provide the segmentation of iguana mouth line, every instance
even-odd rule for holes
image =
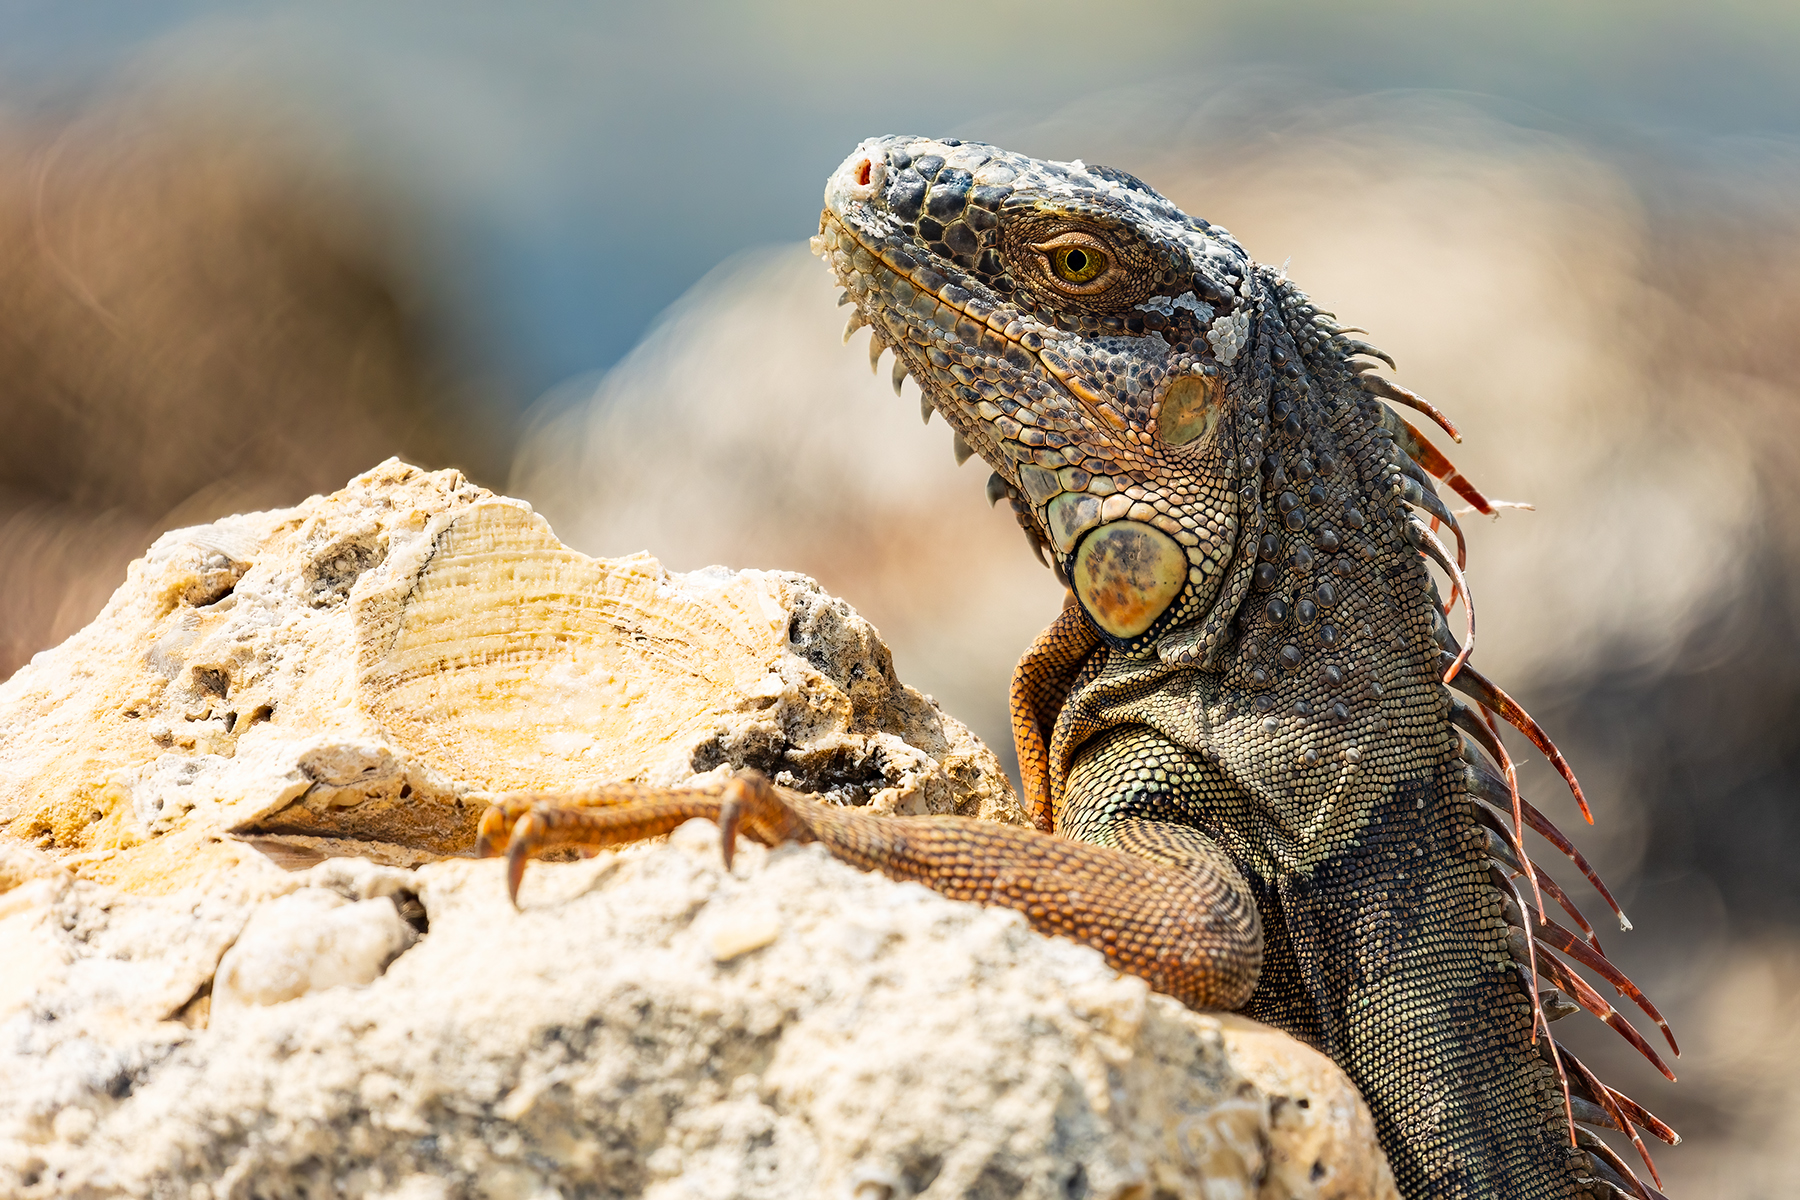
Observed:
[[[967,307],[943,296],[944,288],[968,291],[947,278],[934,289],[915,273],[930,270],[916,263],[910,270],[892,261],[888,248],[869,243],[848,220],[828,208],[821,212],[821,235],[813,241],[814,252],[824,258],[840,285],[846,288],[862,312],[862,302],[850,278],[853,273],[863,273],[852,260],[849,270],[835,260],[834,251],[823,242],[823,233],[828,226],[835,228],[838,238],[848,237],[856,248],[869,254],[872,260],[912,286],[916,293],[933,297],[935,311],[929,317],[914,308],[913,313],[923,321],[937,324],[948,332],[956,332],[955,323],[946,328],[935,314],[940,309],[946,310],[980,328],[964,340],[977,341],[983,328],[1008,346],[1015,347],[1062,385],[1072,399],[1115,430],[1126,428],[1123,420],[1112,408],[1105,397],[1066,364],[1043,355],[1047,340],[1035,330],[1027,330],[1016,336],[1005,332],[1024,315],[996,308],[984,316],[978,316]],[[891,336],[878,330],[878,334],[891,344]]]

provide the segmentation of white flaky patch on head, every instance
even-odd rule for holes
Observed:
[[[1232,364],[1240,351],[1248,344],[1250,320],[1248,312],[1241,311],[1212,321],[1206,336],[1220,362],[1228,365]]]
[[[1139,307],[1145,310],[1161,312],[1166,315],[1172,315],[1178,309],[1184,309],[1197,314],[1202,323],[1210,323],[1214,315],[1214,308],[1198,300],[1193,292],[1188,292],[1173,298],[1159,295],[1148,298]]]

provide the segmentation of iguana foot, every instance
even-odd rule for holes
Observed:
[[[476,850],[478,858],[506,854],[508,894],[514,905],[526,864],[546,851],[566,847],[594,850],[625,845],[668,833],[688,820],[704,817],[721,825],[723,859],[729,868],[739,832],[764,845],[815,840],[811,828],[760,772],[747,772],[715,787],[658,788],[624,784],[568,793],[523,792],[506,795],[488,808],[480,824]]]

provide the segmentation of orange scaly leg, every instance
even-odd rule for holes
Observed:
[[[1222,881],[1201,865],[1177,865],[1018,827],[956,817],[880,817],[831,806],[777,789],[760,773],[747,771],[716,787],[659,789],[625,785],[569,795],[526,793],[504,797],[483,816],[478,852],[507,857],[509,891],[514,897],[527,862],[555,847],[611,847],[659,836],[698,816],[718,822],[728,865],[739,833],[764,845],[817,841],[839,860],[901,880],[919,882],[953,899],[1016,909],[1041,933],[1066,936],[1100,950],[1109,964],[1196,1008],[1236,1008],[1249,999],[1261,957],[1261,934],[1253,906],[1221,904]]]

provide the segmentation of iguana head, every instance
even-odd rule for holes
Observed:
[[[977,453],[995,469],[989,495],[1008,494],[1034,542],[1047,549],[1095,625],[1119,649],[1148,653],[1175,629],[1194,626],[1234,591],[1227,579],[1249,574],[1254,556],[1235,555],[1241,538],[1262,525],[1259,470],[1270,419],[1268,375],[1299,354],[1294,337],[1259,338],[1275,278],[1255,266],[1226,230],[1189,216],[1136,178],[1111,168],[1036,160],[983,144],[909,137],[867,139],[829,178],[815,251],[824,258],[855,307],[846,335],[866,323],[872,331],[871,361],[890,346],[896,355],[895,382],[909,373],[956,432],[958,454]],[[1327,336],[1310,325],[1300,336]]]

